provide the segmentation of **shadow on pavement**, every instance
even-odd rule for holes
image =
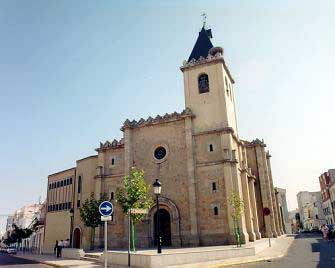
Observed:
[[[3,265],[10,266],[8,265],[13,265],[30,264],[37,264],[39,263],[31,260],[30,260],[19,258],[6,254],[2,254],[1,252],[0,257],[0,266]]]
[[[319,258],[319,262],[317,266],[317,268],[334,268],[335,266],[335,242],[333,241],[326,241],[322,238],[318,238],[317,240],[316,238],[316,242],[311,244],[311,251],[315,253],[316,252],[320,253]]]

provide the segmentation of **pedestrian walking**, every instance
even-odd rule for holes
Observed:
[[[68,239],[67,238],[64,242],[64,247],[67,248],[65,247],[70,247],[70,240]]]
[[[323,235],[324,240],[328,241],[328,236],[329,230],[326,224],[323,224],[322,228],[321,228]]]
[[[56,240],[54,248],[54,255],[57,256],[57,250],[58,244],[58,240]]]
[[[63,240],[62,240],[58,243],[57,250],[57,258],[61,257],[61,255],[62,249],[64,245]]]

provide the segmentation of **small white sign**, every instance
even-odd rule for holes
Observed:
[[[112,217],[110,216],[101,216],[101,221],[111,221],[112,219]]]
[[[148,214],[148,209],[133,208],[129,210],[132,212],[130,213],[135,214]]]

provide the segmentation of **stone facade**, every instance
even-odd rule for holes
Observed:
[[[222,48],[214,48],[210,42],[211,32],[202,28],[191,55],[199,55],[183,63],[181,69],[184,77],[185,111],[137,120],[126,120],[121,128],[123,135],[122,139],[103,143],[96,149],[97,155],[78,161],[75,170],[72,207],[74,212],[73,227],[73,245],[88,248],[89,231],[80,220],[79,212],[80,204],[93,192],[97,197],[102,193],[107,193],[113,201],[117,187],[122,186],[124,176],[129,174],[132,167],[144,170],[147,183],[152,184],[157,177],[162,182],[162,193],[160,197],[160,209],[163,216],[162,222],[163,244],[174,247],[216,245],[230,244],[235,242],[232,208],[229,204],[229,198],[232,192],[236,192],[245,202],[245,212],[238,223],[244,242],[254,241],[263,237],[276,237],[284,233],[274,190],[269,153],[264,142],[258,139],[250,142],[242,140],[238,136],[235,105],[234,81],[224,60]],[[127,219],[122,213],[121,209],[116,204],[112,222],[108,223],[109,233],[108,244],[110,248],[127,247]],[[138,247],[153,246],[155,239],[155,214],[157,207],[150,208],[149,213],[137,227]],[[95,236],[97,245],[101,245],[102,228],[97,228]],[[272,213],[268,216],[263,216],[263,207],[268,207]],[[205,47],[209,47],[205,55],[201,55]],[[47,224],[53,225],[50,219]]]
[[[320,175],[319,180],[321,192],[322,202],[322,206],[326,221],[327,224],[333,224],[335,223],[334,219],[334,215],[333,211],[334,205],[335,204],[330,191],[331,187],[335,184],[335,169],[331,169],[326,172]]]

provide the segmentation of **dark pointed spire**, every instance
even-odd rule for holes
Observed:
[[[205,58],[208,56],[209,49],[210,50],[213,46],[213,45],[210,40],[212,38],[212,34],[211,29],[207,29],[206,31],[205,27],[202,27],[201,32],[200,30],[198,38],[190,55],[188,61],[189,62],[193,59],[198,60],[201,56]]]

